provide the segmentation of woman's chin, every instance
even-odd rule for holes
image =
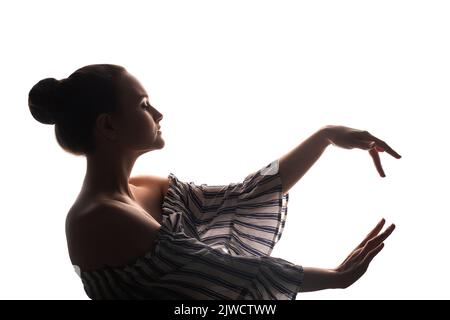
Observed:
[[[153,144],[153,148],[156,149],[160,149],[164,147],[165,145],[165,140],[159,135],[158,135],[155,140]]]

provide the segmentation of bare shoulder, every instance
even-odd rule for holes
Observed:
[[[145,187],[155,188],[155,187],[159,189],[163,197],[166,195],[169,187],[169,179],[166,175],[166,177],[157,176],[153,175],[138,175],[133,177],[129,178],[129,183],[130,183],[136,186]]]
[[[79,214],[66,225],[66,232],[71,260],[83,270],[90,270],[109,266],[114,267],[120,267],[132,262],[140,256],[153,249],[154,245],[160,225],[155,220],[150,218],[135,208],[117,201],[105,201],[91,206],[81,214]]]

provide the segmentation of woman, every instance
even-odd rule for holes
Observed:
[[[382,231],[384,218],[337,268],[331,269],[303,267],[269,255],[276,242],[280,239],[287,213],[288,191],[310,168],[330,143],[345,148],[360,148],[369,151],[380,174],[384,176],[378,153],[385,151],[397,158],[401,157],[385,143],[367,132],[340,126],[325,126],[289,153],[247,176],[242,182],[221,186],[196,185],[192,182],[182,182],[171,172],[168,177],[146,176],[129,177],[137,157],[149,151],[162,149],[165,143],[160,130],[161,113],[151,105],[146,91],[137,79],[120,66],[103,64],[84,66],[65,79],[46,78],[38,82],[29,92],[29,106],[34,119],[46,124],[54,124],[57,141],[63,149],[76,155],[84,155],[87,160],[87,170],[81,190],[66,218],[66,235],[71,262],[82,281],[86,294],[92,299],[295,299],[297,293],[332,288],[346,288],[362,276],[370,263],[383,247],[383,241],[393,232],[394,224]]]

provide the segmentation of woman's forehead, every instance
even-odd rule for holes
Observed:
[[[148,95],[145,89],[137,78],[125,71],[121,78],[120,86],[120,90],[122,98],[128,101],[133,100],[137,100],[135,101],[142,99],[143,96],[148,96]]]

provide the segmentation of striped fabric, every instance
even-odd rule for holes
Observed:
[[[180,181],[173,173],[169,174],[169,188],[163,202],[163,221],[159,230],[155,247],[133,263],[122,267],[106,268],[88,271],[83,271],[74,266],[82,281],[86,294],[92,299],[166,299],[273,300],[295,300],[303,279],[303,267],[279,258],[269,256],[275,244],[280,238],[285,224],[289,194],[283,195],[277,160],[244,178],[243,182],[217,186]]]

